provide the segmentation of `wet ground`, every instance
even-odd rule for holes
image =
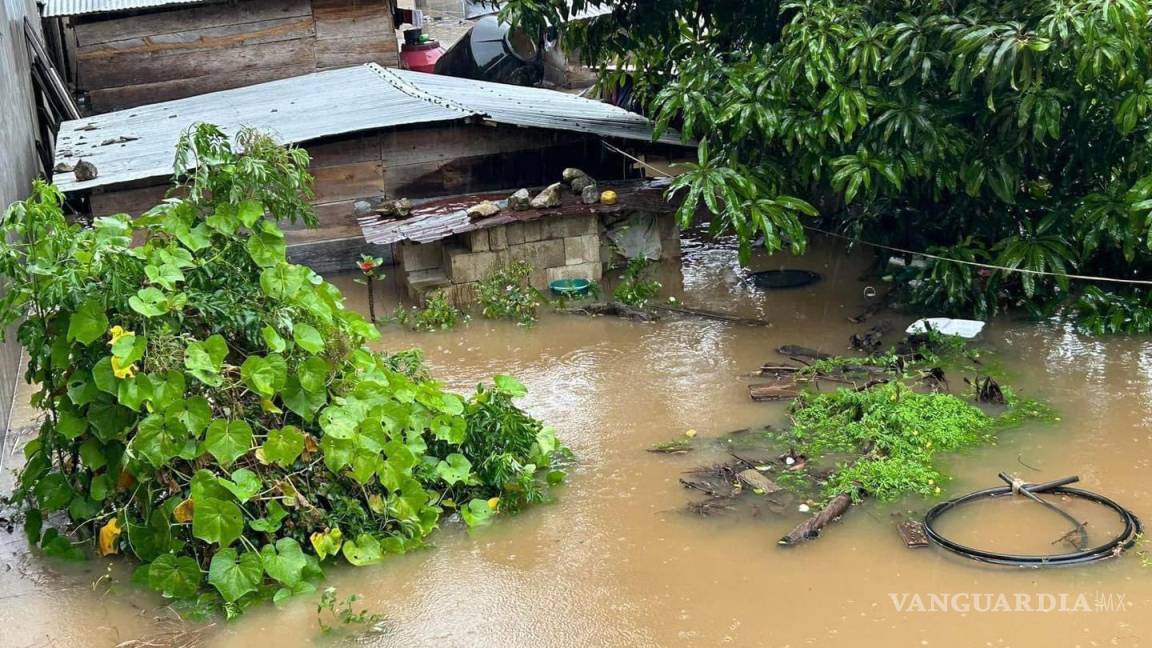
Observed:
[[[433,372],[453,388],[465,392],[494,373],[514,373],[531,388],[523,406],[555,427],[580,459],[558,501],[469,534],[457,524],[444,524],[432,548],[371,568],[329,570],[341,596],[362,593],[359,606],[387,614],[386,633],[359,639],[321,636],[311,597],[277,610],[269,605],[205,633],[202,646],[348,644],[380,646],[690,646],[723,644],[765,646],[1138,646],[1152,638],[1152,577],[1137,555],[1088,567],[1048,571],[991,569],[934,550],[904,548],[890,518],[900,507],[860,506],[816,542],[794,549],[777,548],[775,540],[805,516],[800,513],[698,517],[683,513],[684,504],[699,497],[678,485],[679,474],[713,458],[707,454],[651,455],[645,448],[696,429],[702,442],[750,426],[784,422],[784,405],[750,402],[746,377],[785,342],[845,352],[847,336],[864,328],[846,320],[865,306],[864,256],[849,256],[833,245],[817,243],[807,257],[756,258],[756,269],[788,266],[815,269],[827,280],[808,289],[764,294],[747,287],[730,247],[686,244],[683,278],[666,271],[666,291],[690,305],[770,320],[768,329],[687,317],[649,324],[551,314],[532,330],[478,319],[451,333],[417,334],[386,328],[384,347],[423,346]],[[1101,491],[1145,517],[1152,516],[1149,464],[1152,459],[1152,340],[1084,338],[1061,326],[999,321],[988,326],[984,344],[999,352],[1018,392],[1046,399],[1060,409],[1061,421],[1008,431],[996,445],[953,457],[947,495],[999,484],[995,474],[1003,469],[1037,481],[1078,473],[1085,488]],[[0,534],[0,646],[111,646],[157,633],[162,601],[133,589],[119,566],[106,578],[103,560],[70,567],[27,554],[21,534]],[[1034,507],[1018,505],[952,520],[968,542],[1003,542],[1003,548],[1042,551],[1066,528]],[[1046,595],[1087,596],[1089,611],[963,611],[963,601],[1001,594],[1037,603]],[[950,611],[917,611],[909,600],[951,594]],[[334,280],[360,304],[364,288],[340,276]],[[1104,534],[1110,520],[1091,518],[1090,532]],[[922,512],[928,505],[919,501],[904,504]],[[6,468],[16,463],[7,449]]]

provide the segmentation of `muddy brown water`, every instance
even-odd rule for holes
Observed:
[[[779,549],[774,541],[805,516],[797,511],[753,516],[749,510],[705,519],[682,513],[684,505],[700,496],[679,486],[679,473],[721,456],[718,450],[678,456],[653,455],[644,449],[696,429],[701,445],[744,427],[785,422],[784,405],[750,402],[745,377],[787,342],[842,352],[849,334],[863,328],[846,320],[865,304],[864,259],[818,241],[804,258],[755,258],[754,268],[799,267],[820,271],[826,281],[797,291],[763,293],[747,287],[730,246],[687,244],[682,277],[665,268],[666,291],[692,305],[768,319],[773,326],[760,328],[693,318],[677,318],[653,324],[549,314],[532,330],[478,319],[455,331],[423,335],[385,328],[385,348],[421,346],[434,373],[453,389],[467,391],[496,372],[516,374],[531,388],[522,405],[554,426],[580,459],[557,500],[473,533],[446,522],[429,548],[370,568],[329,569],[329,581],[342,596],[359,592],[362,606],[388,615],[384,635],[322,637],[315,618],[315,597],[304,597],[279,609],[267,605],[204,633],[204,646],[309,645],[438,646],[1138,646],[1152,638],[1152,573],[1134,553],[1096,566],[1059,570],[1018,570],[984,567],[932,549],[906,550],[892,528],[892,512],[927,509],[924,501],[858,507],[817,541],[797,549]],[[1003,469],[1037,481],[1077,473],[1083,486],[1103,493],[1152,518],[1152,418],[1152,340],[1130,338],[1090,339],[1060,325],[999,321],[987,328],[984,345],[998,352],[1019,392],[1055,403],[1062,417],[1054,424],[1033,424],[1002,434],[999,444],[949,458],[948,495],[999,484],[995,474]],[[0,534],[0,646],[110,646],[170,629],[162,601],[129,585],[124,561],[62,565],[28,553],[20,534]],[[976,506],[948,523],[967,541],[1012,550],[1042,551],[1067,528],[1038,506],[1010,502],[1007,507]],[[1087,596],[1092,610],[983,612],[956,604],[1000,594],[1035,602],[1043,595]],[[949,595],[947,611],[910,611],[908,600]],[[363,288],[346,276],[333,278],[358,307],[364,304]],[[1107,516],[1089,524],[1092,533],[1105,533]],[[8,444],[5,468],[17,462]],[[1076,509],[1086,520],[1100,512]]]

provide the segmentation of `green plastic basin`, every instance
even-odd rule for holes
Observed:
[[[590,289],[591,283],[588,279],[562,279],[549,282],[549,287],[552,292],[558,296],[565,297],[577,297],[587,295]]]

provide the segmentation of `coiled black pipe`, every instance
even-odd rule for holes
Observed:
[[[1039,567],[1077,565],[1115,557],[1136,543],[1142,531],[1142,523],[1133,513],[1107,497],[1085,490],[1067,487],[1067,485],[1079,481],[1077,476],[1036,484],[1022,483],[1001,472],[1000,477],[1011,485],[977,491],[939,504],[927,512],[924,519],[925,533],[932,542],[956,554],[990,564],[1025,567]],[[945,538],[936,529],[934,524],[944,514],[966,503],[985,498],[1011,495],[1019,490],[1028,494],[1045,493],[1065,495],[1097,503],[1116,512],[1124,524],[1124,530],[1110,541],[1098,546],[1063,554],[1037,555],[1021,555],[993,552],[966,546]],[[1064,516],[1074,520],[1062,511],[1056,510]],[[1053,505],[1040,502],[1055,509]]]

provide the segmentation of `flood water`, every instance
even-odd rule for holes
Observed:
[[[782,515],[744,510],[705,519],[682,512],[699,495],[679,485],[680,473],[723,456],[719,449],[674,456],[646,453],[646,448],[696,429],[702,448],[740,428],[785,423],[785,405],[752,402],[747,395],[748,374],[777,356],[772,349],[786,342],[843,353],[849,334],[867,328],[847,321],[867,303],[862,275],[868,259],[818,240],[806,257],[755,258],[756,270],[785,266],[818,270],[827,280],[807,289],[761,294],[743,282],[732,248],[687,243],[682,277],[666,271],[666,292],[690,305],[771,320],[766,329],[697,318],[677,318],[651,324],[549,313],[531,330],[478,319],[450,333],[418,334],[386,327],[383,346],[391,350],[422,346],[433,374],[463,393],[497,372],[515,374],[531,389],[522,406],[556,428],[579,459],[557,501],[470,533],[454,522],[442,525],[430,548],[369,568],[329,569],[329,580],[343,596],[359,592],[362,606],[387,615],[386,633],[358,638],[322,636],[316,621],[313,595],[278,610],[269,604],[205,632],[201,645],[216,647],[328,645],[411,646],[1052,646],[1139,646],[1152,639],[1152,573],[1135,554],[1091,566],[1058,570],[1019,570],[981,566],[933,548],[908,550],[894,531],[892,513],[927,509],[931,502],[858,506],[815,542],[787,550],[775,541],[805,516],[794,509]],[[1006,431],[997,445],[950,457],[945,496],[1001,484],[995,474],[1007,470],[1033,482],[1079,474],[1082,486],[1112,498],[1152,519],[1152,428],[1152,340],[1090,339],[1057,325],[998,321],[986,328],[983,345],[999,354],[1018,393],[1047,400],[1060,411],[1060,421]],[[164,630],[162,600],[132,588],[120,566],[106,580],[103,560],[72,567],[27,554],[21,534],[0,535],[4,565],[0,570],[0,646],[111,646]],[[1003,550],[1048,551],[1068,525],[1029,501],[975,505],[949,522],[966,542]],[[1049,612],[911,611],[898,602],[932,595],[1087,596],[1093,609]],[[1073,507],[1092,534],[1105,534],[1111,520],[1097,511]],[[348,297],[362,305],[364,288],[347,277],[335,278]],[[901,329],[909,318],[887,316]]]

